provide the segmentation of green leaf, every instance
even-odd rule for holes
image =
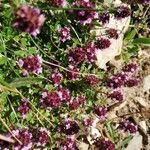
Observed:
[[[126,33],[125,40],[128,41],[132,40],[134,38],[136,34],[137,33],[135,29],[131,30]]]
[[[136,44],[144,44],[150,46],[150,38],[137,38],[133,40],[133,43]]]
[[[127,63],[128,63],[130,59],[130,54],[126,52],[122,52],[122,57],[126,64]]]
[[[116,136],[117,138],[117,133],[114,128],[112,124],[112,122],[108,121],[110,122],[106,123],[107,131],[108,129],[109,134],[113,141],[115,141]]]
[[[15,123],[16,121],[16,114],[13,112],[11,112],[10,115],[10,119],[12,123]]]
[[[10,83],[10,86],[16,87],[20,87],[34,84],[38,84],[39,82],[43,81],[43,78],[33,77],[23,77],[25,78],[20,78],[16,79]]]
[[[127,137],[123,140],[121,145],[124,147],[131,141],[132,137],[133,136],[129,136]]]
[[[4,65],[7,61],[7,59],[4,55],[3,57],[0,53],[0,65]]]
[[[14,52],[16,56],[23,57],[27,55],[27,51],[17,50],[19,51],[16,51]]]
[[[28,54],[30,55],[38,53],[37,52],[37,51],[35,47],[30,47],[28,50]]]

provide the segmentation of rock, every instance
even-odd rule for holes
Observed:
[[[79,150],[88,150],[89,146],[89,145],[83,142],[80,142],[78,146]]]
[[[89,135],[87,137],[88,142],[91,144],[93,144],[95,139],[96,139],[101,136],[101,134],[98,129],[92,126],[89,128]]]
[[[142,148],[142,137],[138,132],[129,143],[126,149],[124,150],[141,150]]]
[[[110,47],[103,50],[97,50],[96,53],[97,61],[96,63],[98,67],[102,69],[106,69],[106,63],[110,61],[110,62],[114,61],[115,56],[117,56],[121,54],[121,49],[122,49],[124,33],[126,32],[129,26],[130,22],[130,16],[122,19],[120,20],[118,20],[112,15],[111,14],[109,22],[102,26],[103,27],[98,27],[96,26],[92,31],[91,29],[91,33],[95,33],[97,37],[102,37],[107,38],[107,36],[100,36],[103,35],[104,34],[106,29],[112,28],[117,30],[119,33],[118,39],[109,38],[111,39],[109,39],[111,43]],[[120,5],[122,5],[120,0],[116,0],[114,3],[114,4],[116,7]],[[123,5],[125,5],[124,3]]]
[[[147,132],[147,128],[146,123],[145,121],[140,121],[139,124],[139,126],[143,129],[145,133]]]
[[[148,92],[150,89],[150,75],[149,75],[145,77],[143,81],[143,90],[144,92]]]
[[[145,99],[141,97],[135,97],[135,101],[137,101],[140,105],[144,107],[148,107],[148,103],[146,103]]]

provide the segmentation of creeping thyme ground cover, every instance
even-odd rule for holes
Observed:
[[[127,115],[115,117],[110,117],[114,106],[122,104],[127,99],[124,95],[124,87],[133,88],[139,85],[141,81],[138,71],[138,64],[135,60],[143,45],[150,45],[149,32],[149,10],[149,0],[125,1],[120,1],[106,0],[102,1],[96,0],[44,0],[38,1],[30,0],[14,0],[10,1],[4,0],[0,4],[0,149],[3,150],[11,149],[16,150],[46,149],[75,150],[82,149],[115,150],[124,149],[134,134],[138,131],[138,127],[132,118]],[[115,49],[113,46],[116,41],[123,43],[117,55],[113,55],[113,50],[117,50],[117,45]],[[123,33],[125,27],[118,29],[125,20],[129,19],[131,24],[127,26],[127,30]],[[121,68],[112,63],[112,57],[117,60],[122,60]],[[119,27],[110,27],[111,20],[116,21],[116,24],[120,23]],[[109,57],[111,58],[102,66],[98,64]],[[112,56],[104,57],[112,52]],[[95,31],[95,27],[100,28]],[[81,148],[81,143],[85,145]],[[102,58],[99,58],[102,54]]]

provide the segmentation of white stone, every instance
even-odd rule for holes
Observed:
[[[124,150],[141,150],[143,146],[142,145],[142,137],[138,132],[129,143],[126,149]]]

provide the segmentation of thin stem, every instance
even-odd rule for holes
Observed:
[[[31,101],[28,101],[31,106],[38,112],[36,113],[39,113],[41,117],[43,117],[53,128],[54,125],[43,115],[39,112],[39,111],[34,105]],[[24,99],[25,98],[18,90],[18,95],[19,93],[20,97]],[[40,119],[40,121],[41,121],[41,120]]]
[[[67,16],[65,12],[64,11],[64,15],[66,20],[68,24],[71,28],[75,34],[79,42],[82,44],[82,42],[74,27],[71,25],[67,18]]]
[[[51,57],[40,48],[36,43],[32,37],[31,35],[30,38],[33,43],[37,48],[40,52],[41,52],[46,56],[52,60],[56,62],[58,62],[58,61]]]
[[[7,99],[13,112],[14,112],[14,114],[17,120],[18,123],[19,121],[19,120],[17,116],[16,112],[9,98],[7,96]]]
[[[22,143],[14,134],[5,122],[1,117],[0,115],[0,120],[7,130],[9,131],[16,141],[18,141],[19,144],[22,145]]]
[[[98,75],[89,73],[84,73],[73,71],[70,70],[64,67],[57,64],[56,64],[43,60],[44,63],[47,64],[57,67],[58,67],[68,72],[69,72],[81,75],[85,76],[88,75],[92,75],[98,77],[100,77]]]

